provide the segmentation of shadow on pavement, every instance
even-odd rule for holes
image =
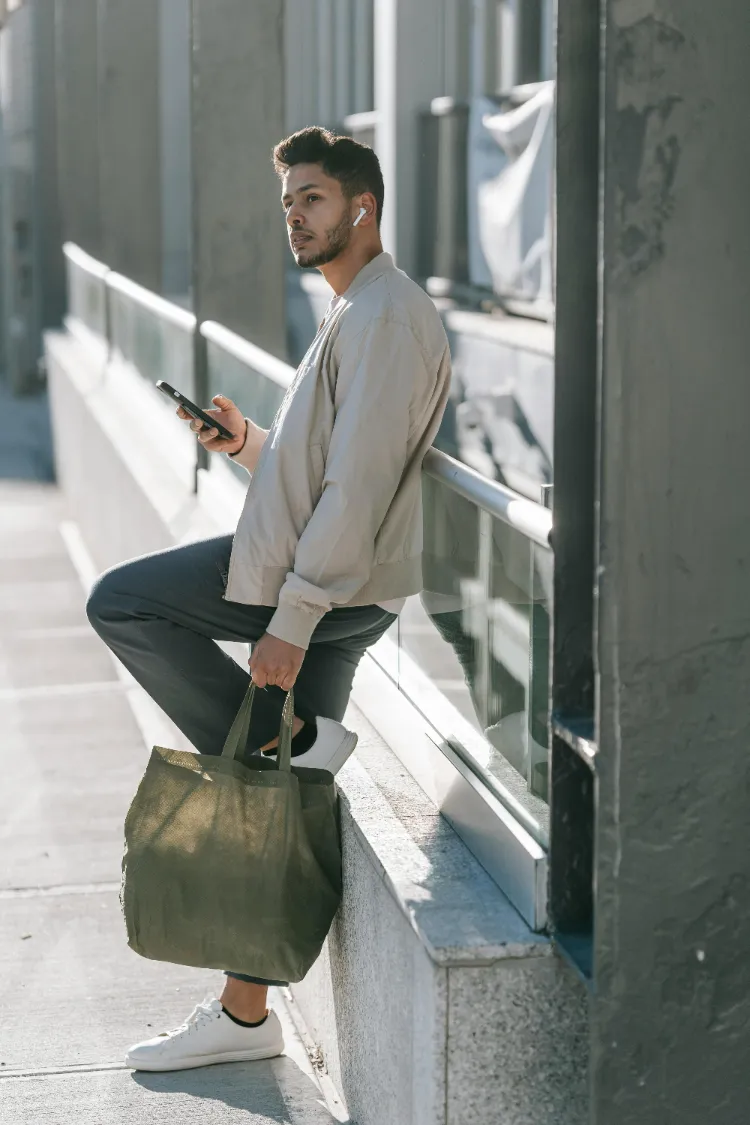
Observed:
[[[180,1093],[224,1104],[228,1108],[243,1111],[257,1116],[260,1121],[277,1122],[281,1125],[330,1125],[336,1121],[327,1108],[315,1083],[305,1075],[291,1058],[283,1056],[272,1060],[216,1065],[190,1070],[162,1073],[134,1072],[131,1079],[143,1089],[156,1093],[171,1094]]]

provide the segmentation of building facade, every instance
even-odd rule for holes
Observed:
[[[332,1075],[363,1125],[390,1125],[367,1063],[367,1029],[380,1038],[397,1119],[420,1125],[614,1125],[744,1121],[748,992],[744,932],[750,882],[746,844],[746,622],[750,609],[742,480],[748,452],[747,318],[743,316],[749,158],[741,142],[747,12],[739,0],[629,3],[617,0],[482,0],[30,0],[5,8],[0,36],[1,347],[8,380],[20,392],[35,384],[42,356],[50,374],[61,477],[98,565],[217,526],[212,503],[231,521],[242,487],[225,466],[210,470],[175,442],[174,497],[162,511],[121,468],[129,459],[105,426],[86,466],[72,438],[130,395],[158,410],[151,383],[163,375],[203,400],[221,388],[267,426],[329,298],[321,278],[296,272],[286,247],[269,151],[283,134],[318,123],[373,143],[386,177],[385,246],[433,297],[449,332],[455,368],[452,402],[424,475],[425,586],[367,662],[354,700],[400,764],[395,774],[373,753],[343,790],[350,901],[318,967],[295,995]],[[393,972],[408,999],[391,1042],[377,1018],[377,977]],[[116,482],[134,515],[130,539],[114,521],[106,494],[83,489],[85,473]],[[94,358],[112,375],[95,393],[80,374]],[[406,790],[427,819],[410,837]],[[406,876],[395,860],[394,839],[414,861]]]

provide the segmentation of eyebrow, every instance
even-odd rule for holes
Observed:
[[[298,188],[295,194],[301,194],[313,188],[320,190],[320,186],[314,183],[308,183]],[[282,203],[286,200],[292,198],[292,194],[288,192],[282,196]]]

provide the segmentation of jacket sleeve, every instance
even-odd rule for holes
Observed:
[[[241,449],[236,454],[226,454],[228,459],[240,465],[244,468],[252,475],[253,470],[248,459],[249,453],[246,440]],[[249,426],[251,420],[245,417],[245,423]]]
[[[327,455],[321,496],[296,546],[294,569],[288,573],[267,632],[305,649],[320,618],[336,604],[346,604],[369,579],[373,567],[376,537],[401,480],[406,463],[408,442],[412,425],[411,412],[428,377],[421,349],[410,327],[379,318],[344,346],[339,365],[336,394],[337,410]]]

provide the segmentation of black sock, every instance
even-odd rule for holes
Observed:
[[[303,726],[297,734],[292,738],[291,753],[293,758],[300,755],[308,750],[313,744],[317,736],[317,726],[315,722],[306,720]]]
[[[247,1028],[253,1028],[262,1026],[268,1017],[268,1011],[261,1021],[253,1023],[246,1022],[241,1020],[228,1011],[222,1003],[223,1012],[237,1025]]]

